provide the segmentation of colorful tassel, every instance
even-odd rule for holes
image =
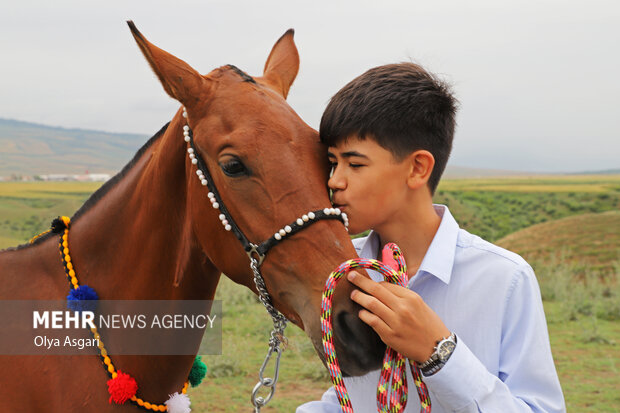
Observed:
[[[169,413],[191,413],[190,403],[191,404],[189,397],[185,394],[181,394],[177,392],[169,396],[171,397],[165,402]]]
[[[66,229],[68,229],[70,224],[70,218],[65,216],[59,216],[52,221],[51,226],[51,232],[60,234],[61,233]]]
[[[138,385],[134,378],[129,375],[130,374],[123,373],[119,370],[116,377],[107,381],[108,389],[110,396],[109,403],[111,404],[113,401],[118,404],[122,404],[133,397],[137,393]]]
[[[194,361],[188,379],[192,387],[198,386],[202,381],[206,375],[207,371],[207,367],[205,363],[201,361],[201,356],[197,356]]]
[[[90,311],[94,311],[96,307],[96,300],[98,300],[98,296],[95,290],[90,287],[86,285],[82,285],[78,287],[73,289],[72,289],[67,297],[68,302],[67,304],[68,308],[74,311],[82,311],[86,310]]]

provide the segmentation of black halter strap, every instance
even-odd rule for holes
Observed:
[[[310,212],[286,226],[277,232],[268,239],[258,244],[252,243],[238,226],[223,202],[205,162],[199,153],[194,142],[192,129],[187,128],[189,138],[188,142],[193,154],[192,159],[195,159],[198,170],[202,172],[206,185],[203,183],[213,195],[215,201],[211,204],[222,213],[230,226],[232,232],[242,244],[244,249],[250,258],[256,258],[260,266],[267,252],[274,246],[281,241],[297,233],[303,229],[321,220],[335,219],[340,221],[347,226],[348,220],[345,214],[334,208],[327,208]]]

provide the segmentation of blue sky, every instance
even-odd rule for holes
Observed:
[[[616,50],[620,40],[620,3],[609,1],[388,1],[320,1],[310,2],[276,1],[143,0],[97,2],[28,0],[3,5],[0,20],[0,92],[0,116],[58,126],[152,135],[169,119],[179,105],[167,97],[133,41],[124,20],[133,19],[147,39],[183,59],[203,74],[221,65],[231,63],[254,75],[259,75],[274,40],[292,26],[301,58],[301,70],[289,96],[289,104],[315,129],[330,97],[343,85],[372,66],[401,61],[416,61],[451,83],[461,104],[453,154],[449,164],[469,167],[544,172],[581,171],[620,168],[620,105],[616,102],[620,91],[620,53]]]

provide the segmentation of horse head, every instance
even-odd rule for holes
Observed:
[[[252,77],[232,65],[220,67],[205,75],[200,74],[186,63],[147,41],[132,22],[128,22],[136,42],[167,93],[183,105],[187,118],[183,118],[181,108],[169,126],[179,141],[183,140],[182,126],[188,125],[193,137],[192,147],[178,146],[195,154],[177,153],[172,156],[185,156],[184,186],[187,199],[183,204],[189,219],[184,232],[184,250],[200,248],[209,262],[234,281],[256,291],[247,253],[232,227],[238,228],[250,242],[257,244],[271,237],[310,212],[331,207],[327,189],[328,167],[325,147],[319,142],[318,133],[302,121],[285,100],[298,71],[299,57],[290,29],[275,44],[267,59],[262,77]],[[296,325],[305,330],[323,360],[320,319],[321,295],[328,275],[340,263],[357,255],[342,221],[331,219],[317,222],[289,236],[287,232],[266,255],[261,268],[267,289],[276,308]],[[344,373],[356,376],[379,366],[384,347],[376,334],[356,317],[359,307],[350,300],[351,284],[342,281],[334,296],[334,318],[335,346]],[[220,202],[215,202],[195,161],[196,156],[200,157],[229,215],[222,214]],[[178,265],[175,280],[182,283],[185,265]],[[234,219],[234,224],[228,221],[228,215]],[[190,257],[190,252],[180,254]]]

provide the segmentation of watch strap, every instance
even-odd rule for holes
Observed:
[[[451,335],[438,341],[436,344],[435,350],[428,360],[422,363],[418,363],[418,367],[424,376],[430,376],[438,372],[446,363],[451,356],[457,343],[457,339],[455,334],[451,332]],[[454,344],[449,354],[442,359],[439,353],[439,347],[444,342],[450,342]]]

